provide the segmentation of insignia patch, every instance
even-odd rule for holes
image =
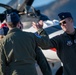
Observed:
[[[73,44],[72,41],[67,41],[67,45],[70,46]]]
[[[63,16],[62,16],[63,18],[65,17]]]
[[[74,43],[76,43],[76,39],[74,39]]]
[[[41,38],[41,36],[36,33],[34,34],[39,38]]]

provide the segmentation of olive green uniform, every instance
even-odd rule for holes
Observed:
[[[6,67],[7,66],[9,65],[10,69],[10,75],[37,75],[36,69],[35,66],[35,58],[36,56],[35,51],[36,45],[38,45],[42,47],[43,48],[47,47],[45,48],[47,48],[48,41],[45,41],[49,39],[48,38],[46,35],[42,35],[42,37],[38,36],[34,35],[36,34],[24,32],[16,28],[15,28],[10,31],[8,33],[5,38],[4,37],[0,44],[0,62],[1,60],[0,65],[0,75],[5,75]],[[44,39],[46,40],[43,40]]]
[[[47,60],[44,55],[40,49],[40,48],[37,47],[35,51],[36,53],[36,59],[37,63],[39,66],[41,70],[43,75],[52,75],[52,71],[50,66]]]

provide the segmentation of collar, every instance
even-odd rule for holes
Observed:
[[[12,32],[17,32],[21,31],[21,30],[17,28],[14,28],[10,30],[9,29],[8,34]]]
[[[71,36],[71,35],[66,33],[65,31],[64,34],[66,37],[67,35]],[[76,35],[76,29],[75,27],[75,31],[73,35]]]
[[[70,35],[65,32],[64,33],[63,35],[65,36],[66,40],[74,40],[72,41],[76,40],[76,28],[75,30],[75,34],[74,35]]]

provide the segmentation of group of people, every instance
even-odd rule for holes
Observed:
[[[32,24],[35,29],[37,29],[37,33],[36,34],[29,32],[24,32],[22,31],[22,27],[23,27],[21,22],[20,19],[20,18],[17,13],[13,12],[11,13],[6,15],[6,19],[7,27],[9,28],[7,35],[5,35],[5,37],[0,40],[0,75],[33,75],[37,75],[37,73],[35,65],[35,64],[37,60],[37,64],[38,63],[40,67],[42,72],[43,72],[43,75],[52,75],[51,68],[50,68],[48,63],[46,59],[41,51],[39,47],[41,47],[43,49],[56,48],[57,50],[57,54],[61,61],[62,61],[63,65],[63,74],[66,75],[76,75],[76,71],[75,73],[76,67],[76,63],[75,59],[76,53],[76,31],[74,27],[73,17],[72,16],[70,12],[62,12],[58,14],[60,22],[60,24],[59,24],[64,31],[64,33],[60,35],[58,35],[50,39],[49,39],[48,35],[44,29],[43,28],[43,21],[41,20],[37,23],[33,22]],[[8,74],[7,74],[6,69],[8,65],[9,70]]]

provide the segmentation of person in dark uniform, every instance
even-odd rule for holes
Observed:
[[[7,68],[5,67],[9,65],[10,70],[9,71],[10,75],[29,75],[34,74],[32,75],[37,75],[37,74],[35,66],[35,62],[36,56],[35,49],[37,46],[37,44],[41,45],[43,47],[42,45],[44,44],[42,42],[44,41],[45,43],[45,45],[49,43],[46,41],[42,40],[44,39],[41,40],[42,37],[40,37],[32,33],[25,32],[21,31],[18,27],[20,24],[20,20],[19,16],[15,13],[11,13],[7,15],[7,19],[5,20],[7,20],[7,24],[9,28],[8,35],[7,33],[6,37],[3,38],[0,43],[0,58],[1,56],[0,61],[1,61],[0,66],[1,66],[0,69],[0,73],[1,75],[5,75],[6,71],[5,69]],[[46,36],[48,39],[48,36],[44,35],[43,36],[46,40]],[[48,75],[51,75],[51,71],[50,74]],[[47,68],[46,70],[48,70]]]
[[[47,60],[39,47],[37,46],[35,49],[36,56],[35,60],[37,61],[37,65],[38,64],[43,75],[48,75],[46,74],[51,75],[52,75],[52,71],[50,66]],[[18,28],[22,30],[23,24],[21,22],[20,25]]]
[[[36,47],[37,48],[35,51],[36,52],[36,60],[43,74],[43,75],[47,75],[48,74],[48,75],[51,75],[52,72],[51,72],[51,69],[45,57],[43,54],[40,48]],[[29,10],[34,0],[32,0],[30,1],[30,0],[27,0],[25,2],[26,3],[26,6],[25,7],[27,11]],[[47,20],[48,18],[46,18],[46,16],[41,16],[41,14],[39,13],[38,16],[41,16],[40,19],[44,19]],[[4,32],[6,32],[6,30],[2,28],[4,30]],[[44,65],[46,65],[44,66]],[[42,17],[43,17],[43,18]],[[6,34],[6,33],[5,33]],[[3,38],[3,37],[2,38]]]
[[[35,60],[37,61],[37,65],[38,64],[43,75],[52,75],[52,71],[50,66],[47,60],[39,47],[37,46],[35,49],[36,56]],[[20,21],[20,25],[17,27],[22,30],[23,26],[23,25]]]
[[[47,61],[47,60],[39,47],[37,46],[35,50],[36,54],[36,59],[37,63],[39,66],[41,70],[43,75],[51,75],[52,73],[51,67],[49,65]],[[42,20],[45,21],[50,19],[46,16],[47,15],[41,14],[40,10],[36,10],[35,8],[35,13],[38,17],[39,15],[39,20]],[[26,0],[25,3],[26,3],[25,8],[25,12],[28,12],[25,14],[29,13],[30,7],[31,9],[32,3],[35,1],[33,0]],[[32,22],[31,21],[31,19],[34,19],[32,18],[31,18],[30,20],[29,22]],[[26,24],[29,26],[29,24],[30,23]],[[36,21],[37,16],[35,19]],[[31,17],[32,17],[33,16],[29,16]],[[29,18],[28,16],[27,19]],[[26,23],[27,23],[27,22],[26,21]],[[30,26],[31,26],[31,25],[30,24]]]
[[[49,40],[49,44],[50,46],[46,49],[52,48],[56,48],[57,50],[57,54],[63,64],[63,74],[66,75],[76,75],[76,59],[75,61],[76,57],[76,29],[74,27],[74,21],[72,16],[70,12],[62,12],[58,14],[58,16],[60,20],[60,25],[62,29],[64,32],[63,34],[58,35],[54,37]],[[37,24],[33,22],[33,24],[34,28],[38,29],[38,27],[41,27],[42,30],[42,26],[43,26],[41,21],[39,24]]]
[[[51,75],[51,69],[45,57],[40,48],[37,47],[35,50],[36,54],[36,59],[34,59],[38,62],[37,63],[39,66],[41,70],[43,75],[48,75],[46,74]],[[9,29],[8,28],[6,23],[2,23],[0,29],[0,40],[1,40],[6,36]],[[22,30],[23,28],[23,26],[21,22],[20,21],[20,25],[17,27]],[[9,67],[8,65],[6,71],[8,74],[6,75],[10,74],[9,73],[8,69],[9,71]]]

